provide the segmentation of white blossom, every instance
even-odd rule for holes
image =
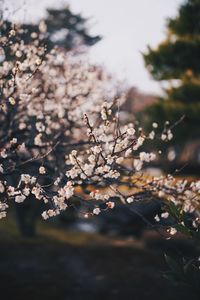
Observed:
[[[26,196],[22,194],[18,195],[15,197],[15,202],[20,203],[24,202],[24,201],[26,198]]]
[[[46,169],[42,166],[40,166],[39,171],[40,174],[45,174],[46,173]]]
[[[153,128],[157,128],[158,126],[159,125],[155,122],[153,122],[152,125]]]
[[[98,215],[101,211],[98,207],[94,209],[93,210],[93,214]]]
[[[131,136],[135,134],[135,129],[133,128],[128,128],[127,130],[127,134]]]
[[[129,202],[129,204],[133,202],[134,201],[134,197],[132,196],[133,197],[128,197],[126,200],[128,204]]]
[[[3,193],[5,190],[5,188],[2,182],[0,180],[0,193]]]
[[[174,236],[177,232],[176,228],[172,227],[171,227],[168,232],[169,232],[169,234],[173,236],[173,234]]]
[[[169,213],[167,212],[163,212],[161,215],[161,217],[166,219],[167,218],[169,217]]]

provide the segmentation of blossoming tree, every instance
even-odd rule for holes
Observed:
[[[0,84],[1,90],[0,101],[0,218],[4,218],[11,202],[15,202],[19,204],[32,200],[41,202],[46,207],[42,213],[43,220],[56,216],[73,204],[76,199],[80,204],[80,211],[84,218],[100,214],[102,210],[113,209],[117,201],[127,206],[134,202],[157,199],[161,199],[163,204],[163,213],[154,217],[159,222],[162,218],[166,219],[170,215],[173,219],[173,226],[166,226],[166,233],[173,235],[179,230],[190,235],[197,234],[199,229],[199,200],[200,181],[190,182],[186,180],[179,180],[171,174],[157,177],[144,173],[145,167],[159,156],[160,152],[144,152],[142,149],[145,142],[160,139],[166,141],[173,139],[172,127],[169,123],[162,131],[161,135],[157,133],[158,124],[154,122],[151,131],[147,133],[135,122],[126,124],[120,120],[120,106],[124,100],[124,91],[118,87],[114,87],[111,78],[99,67],[91,65],[86,61],[75,54],[56,48],[47,53],[41,37],[32,33],[30,43],[26,44],[19,37],[22,29],[16,25],[10,30],[8,35],[0,35]],[[187,214],[191,215],[189,225],[184,222]],[[126,193],[121,190],[122,184],[127,186]]]

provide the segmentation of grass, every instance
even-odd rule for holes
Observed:
[[[18,229],[16,222],[13,216],[2,219],[0,223],[0,231],[1,243],[9,243],[18,244],[22,242],[29,243],[44,243],[44,244],[53,242],[60,244],[66,244],[72,246],[85,246],[98,245],[96,244],[103,245],[108,245],[116,242],[116,239],[111,237],[107,237],[96,233],[92,233],[82,232],[71,230],[67,230],[51,222],[40,220],[37,223],[37,234],[36,238],[30,238],[28,239],[21,236]]]

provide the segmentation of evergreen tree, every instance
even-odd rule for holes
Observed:
[[[93,45],[100,40],[100,36],[92,36],[88,34],[87,27],[87,19],[82,17],[80,14],[73,14],[68,7],[60,10],[58,9],[47,9],[47,18],[44,20],[47,26],[47,30],[49,34],[49,47],[54,47],[55,43],[59,45],[64,47],[69,50],[79,45],[84,45],[89,46]]]
[[[187,0],[182,4],[176,17],[167,21],[167,38],[154,49],[148,46],[148,51],[144,55],[145,65],[155,80],[164,81],[168,85],[164,90],[164,96],[158,99],[158,103],[145,110],[145,116],[148,125],[150,125],[152,121],[156,119],[161,123],[168,119],[172,124],[185,115],[184,121],[175,128],[175,133],[176,139],[170,142],[177,149],[184,149],[185,144],[200,138],[200,51],[200,0]]]
[[[88,31],[87,24],[87,19],[80,14],[75,14],[71,11],[69,7],[66,7],[61,9],[47,9],[47,15],[45,19],[38,24],[25,23],[20,26],[21,30],[20,39],[24,41],[26,45],[32,41],[32,37],[34,34],[36,39],[42,39],[46,46],[48,51],[54,48],[54,46],[58,46],[64,48],[68,51],[81,46],[91,46],[98,42],[101,38],[99,35],[95,36],[90,35]],[[2,36],[6,34],[8,35],[13,26],[13,24],[8,20],[4,20],[2,11],[2,16],[0,17],[1,25],[0,35]]]

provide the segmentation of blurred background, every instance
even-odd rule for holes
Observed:
[[[92,63],[102,65],[115,80],[126,87],[126,100],[121,109],[123,120],[138,120],[138,126],[142,126],[147,131],[151,131],[153,122],[157,122],[160,128],[170,125],[176,138],[167,143],[155,142],[152,151],[159,150],[163,152],[147,171],[153,174],[175,174],[179,177],[198,178],[200,171],[200,52],[200,0],[154,0],[150,1],[140,0],[95,0],[70,0],[66,1],[44,0],[37,1],[31,0],[0,0],[0,10],[5,22],[20,22],[27,31],[22,38],[28,42],[31,33],[37,31],[37,24],[44,18],[48,31],[47,46],[48,52],[55,46],[63,48],[67,51],[77,51]],[[186,242],[181,235],[167,242],[150,227],[144,220],[120,205],[110,212],[104,212],[100,216],[86,220],[81,218],[78,211],[72,209],[57,218],[43,222],[40,217],[40,209],[30,203],[18,208],[13,207],[8,218],[0,222],[0,274],[2,299],[81,299],[151,299],[184,299],[193,297],[190,290],[183,286],[175,287],[163,277],[166,267],[162,253],[165,251],[188,254],[194,251],[191,242]],[[160,212],[160,202],[144,205],[130,204],[153,225],[155,214]],[[153,147],[147,144],[146,149]]]

